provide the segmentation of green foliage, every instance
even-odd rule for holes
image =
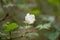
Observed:
[[[24,4],[26,1],[27,0],[20,0],[20,4]]]
[[[4,5],[5,4],[8,4],[9,2],[9,0],[3,0]]]
[[[27,33],[26,36],[28,36],[30,38],[38,37],[39,35],[39,34],[35,32],[30,32],[32,33]]]
[[[13,0],[15,4],[25,4],[26,2],[26,0]]]
[[[48,0],[48,2],[54,5],[60,5],[60,0]]]
[[[53,32],[49,31],[47,31],[43,34],[51,40],[57,40],[55,39],[59,36],[59,32],[57,31]]]
[[[36,14],[34,15],[40,14],[40,10],[36,9],[33,9],[33,11],[32,9],[30,13],[32,14]]]
[[[18,12],[19,15],[19,10],[22,13],[23,11],[26,12],[26,11],[32,14],[39,15],[41,12],[38,8],[33,8],[33,9],[29,6],[28,5],[25,5],[27,1],[26,0],[13,0],[14,2],[13,3],[14,5],[18,5],[20,7],[20,9],[18,9],[16,8],[17,9],[16,11],[16,14]],[[54,32],[51,32],[51,31],[46,31],[46,32],[44,32],[44,35],[49,38],[50,40],[56,40],[56,38],[59,36],[60,33],[58,31],[60,31],[60,26],[56,26],[56,27],[54,27],[56,30]],[[41,29],[46,29],[49,30],[51,26],[53,25],[54,19],[53,17],[51,17],[50,18],[49,17],[47,18],[46,23],[44,23],[45,21],[40,24],[38,23],[39,25],[36,28],[38,29],[41,30]],[[4,32],[10,32],[13,31],[14,32],[13,30],[15,29],[18,28],[18,24],[17,23],[12,23],[10,24],[10,23],[6,23],[7,25],[5,29]],[[54,5],[54,8],[55,6],[60,5],[60,0],[47,0],[48,2],[51,3],[52,5]],[[35,32],[31,32],[26,34],[27,37],[32,38],[38,36],[39,36],[38,33]],[[5,16],[5,13],[2,7],[0,6],[0,18],[1,18]],[[55,16],[58,16],[60,18],[60,11],[57,10],[57,8],[54,11]],[[29,29],[29,28],[32,28],[34,25],[33,26],[27,25],[27,26],[22,26],[20,27],[21,29]],[[3,2],[4,4],[7,4],[12,1],[11,0],[3,0]],[[25,4],[22,6],[22,8],[20,6],[22,5],[19,4]],[[12,13],[15,13],[13,9]],[[43,9],[42,11],[46,12]],[[37,20],[35,21],[42,22]],[[10,8],[8,8],[8,11]],[[30,12],[28,10],[31,10]],[[0,37],[0,40],[1,40],[1,37]],[[41,16],[37,17],[38,18]],[[15,8],[14,6],[13,8]],[[41,20],[40,18],[39,20]],[[49,21],[50,23],[48,23]],[[11,11],[8,12],[8,13]],[[45,19],[45,16],[44,19]],[[21,21],[19,20],[19,21]],[[49,20],[47,21],[47,20]],[[44,3],[43,3],[44,4]],[[24,6],[25,5],[25,6]],[[43,8],[43,7],[42,7]],[[30,8],[31,8],[31,9]],[[31,9],[32,9],[32,10]],[[7,11],[7,10],[6,10]],[[18,10],[18,11],[17,10]],[[13,15],[14,16],[14,15]],[[18,18],[17,18],[18,19]],[[22,18],[23,19],[23,18]],[[10,20],[10,19],[9,19]],[[14,20],[14,19],[13,19]],[[43,24],[42,23],[43,23]],[[51,24],[50,24],[51,23]],[[35,31],[35,30],[34,30]],[[56,31],[57,30],[57,31]]]
[[[49,30],[49,29],[51,26],[51,24],[49,23],[45,24],[41,24],[36,27],[36,28],[40,30],[45,29]]]
[[[10,24],[6,27],[4,31],[7,32],[11,31],[17,28],[18,26],[18,24],[16,23],[12,23]]]

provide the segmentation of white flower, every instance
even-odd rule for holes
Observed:
[[[35,20],[35,15],[27,13],[27,15],[25,17],[25,22],[29,24],[33,24]]]

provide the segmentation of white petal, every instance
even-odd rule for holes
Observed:
[[[29,14],[29,12],[25,17],[25,21],[29,24],[33,24],[35,20],[35,16],[33,14]]]

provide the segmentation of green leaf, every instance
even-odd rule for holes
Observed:
[[[34,9],[29,13],[37,15],[38,14],[40,14],[40,11],[38,9]]]
[[[59,5],[60,3],[60,1],[58,0],[48,0],[48,2],[54,5]]]
[[[7,32],[11,31],[17,28],[18,26],[18,24],[16,23],[12,23],[8,25],[4,31]]]
[[[41,24],[36,27],[36,28],[40,30],[45,29],[49,30],[49,29],[51,26],[51,24],[49,23],[45,24]]]
[[[49,31],[47,31],[43,34],[51,40],[57,40],[55,39],[59,36],[59,32],[57,31],[53,32]]]

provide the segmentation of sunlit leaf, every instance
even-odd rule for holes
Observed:
[[[29,13],[37,15],[38,14],[40,14],[40,10],[36,9],[34,9]]]
[[[12,23],[8,25],[4,31],[7,32],[11,31],[17,28],[18,26],[18,24],[16,23]]]

